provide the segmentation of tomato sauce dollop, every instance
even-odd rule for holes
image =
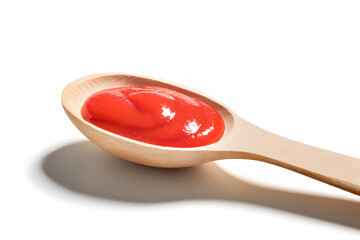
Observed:
[[[82,117],[87,121],[107,131],[129,138],[143,142],[162,146],[173,147],[195,147],[207,145],[217,142],[223,136],[225,128],[224,122],[220,114],[212,107],[200,100],[169,89],[151,86],[144,86],[142,87],[125,87],[108,89],[97,92],[91,95],[84,103],[81,110]]]

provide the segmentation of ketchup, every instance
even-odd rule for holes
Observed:
[[[101,128],[113,133],[129,138],[143,142],[162,146],[186,148],[187,147],[196,147],[211,144],[219,141],[224,133],[225,127],[223,119],[217,111],[212,107],[200,100],[169,89],[150,86],[142,87],[126,87],[107,89],[95,93],[88,98],[83,105],[81,111],[82,117],[87,121]]]

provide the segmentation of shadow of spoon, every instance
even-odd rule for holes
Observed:
[[[209,163],[195,167],[178,169],[165,169],[149,167],[136,164],[117,158],[107,153],[90,142],[78,142],[67,145],[48,154],[42,161],[42,170],[51,180],[70,190],[88,195],[106,199],[136,203],[158,203],[171,201],[213,199],[234,201],[262,206],[310,217],[354,228],[360,230],[360,202],[342,199],[291,192],[263,187],[252,184],[231,176],[214,163]]]

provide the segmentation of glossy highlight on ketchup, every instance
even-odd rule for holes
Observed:
[[[122,136],[143,142],[162,146],[187,148],[185,147],[195,147],[207,145],[217,142],[223,136],[225,128],[224,122],[220,114],[212,107],[200,100],[169,89],[151,86],[145,86],[141,87],[124,87],[108,89],[97,92],[91,95],[84,103],[81,110],[82,117],[87,121],[103,129]]]

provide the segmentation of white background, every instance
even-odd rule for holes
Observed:
[[[226,160],[192,169],[167,170],[144,167],[114,158],[89,142],[68,120],[61,107],[60,98],[63,87],[77,78],[94,73],[121,72],[144,75],[174,81],[209,94],[224,103],[245,119],[268,130],[295,140],[356,157],[360,157],[360,113],[359,109],[360,53],[360,1],[303,0],[299,1],[180,1],[33,1],[0,1],[0,7],[1,153],[0,194],[0,239],[280,239],[359,239],[360,219],[360,197],[292,172],[262,163],[243,160]]]

